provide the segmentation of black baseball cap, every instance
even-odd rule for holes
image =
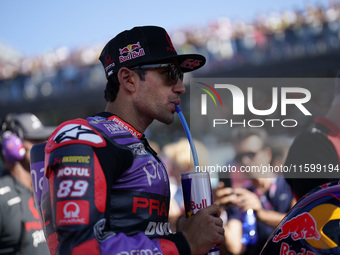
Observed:
[[[163,63],[169,60],[178,60],[178,65],[182,72],[189,72],[197,69],[203,66],[206,61],[205,57],[199,54],[188,54],[178,55],[174,47],[168,34],[165,29],[157,26],[140,26],[122,32],[109,41],[103,49],[99,58],[104,67],[107,79],[109,78],[114,74],[118,72],[121,67],[131,68],[137,66],[145,64],[150,64]]]
[[[31,113],[19,113],[21,114],[14,115],[13,120],[16,126],[20,128],[21,135],[24,139],[39,140],[48,139],[48,138],[53,132],[56,128],[57,127],[49,126],[44,126],[40,120],[37,116]]]

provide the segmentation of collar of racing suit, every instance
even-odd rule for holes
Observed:
[[[145,136],[145,135],[138,131],[130,124],[123,120],[119,117],[118,116],[108,112],[102,112],[96,115],[101,116],[113,121],[122,127],[127,130],[135,137],[143,142],[144,144],[149,150],[153,155],[154,157],[158,158],[157,153],[157,152],[153,150],[151,146],[149,144]]]
[[[109,119],[113,121],[122,127],[127,130],[135,137],[139,139],[141,139],[142,135],[142,133],[136,130],[133,126],[126,122],[122,120],[122,119],[115,115],[113,115],[108,118]]]
[[[135,137],[140,140],[142,138],[143,134],[135,129],[132,125],[123,120],[119,117],[118,116],[108,112],[103,112],[101,113],[96,115],[98,115],[104,117],[112,121],[113,121],[122,127],[127,130]]]

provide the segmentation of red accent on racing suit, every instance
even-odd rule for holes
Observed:
[[[183,254],[190,254],[190,248],[182,233],[170,234],[168,228],[169,199],[170,195],[168,176],[164,165],[148,144],[144,136],[138,139],[139,133],[133,127],[117,117],[107,113],[103,113],[85,120],[78,119],[65,122],[58,127],[48,140],[47,145],[33,146],[31,168],[39,169],[39,164],[45,163],[45,170],[33,185],[39,184],[40,189],[35,190],[35,196],[48,244],[52,254]],[[44,160],[39,154],[42,146],[46,147]]]

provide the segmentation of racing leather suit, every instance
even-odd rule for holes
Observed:
[[[170,193],[168,176],[164,165],[151,148],[144,136],[118,117],[109,113],[101,113],[96,116],[85,119],[78,119],[67,121],[60,125],[50,137],[47,143],[34,146],[31,152],[31,170],[35,197],[51,254],[171,254],[190,254],[190,248],[182,232],[174,233],[169,233],[168,226],[169,201]]]

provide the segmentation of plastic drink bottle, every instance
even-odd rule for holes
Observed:
[[[243,232],[242,237],[242,243],[246,245],[249,244],[254,244],[256,243],[258,239],[256,227],[256,216],[254,211],[252,210],[254,209],[248,209],[247,211],[243,213],[242,222],[242,228]]]

